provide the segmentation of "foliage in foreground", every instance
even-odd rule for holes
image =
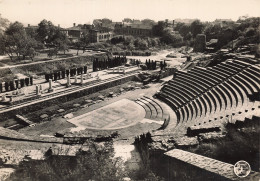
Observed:
[[[123,180],[124,174],[122,168],[122,163],[120,158],[114,158],[114,151],[112,142],[105,142],[104,145],[97,144],[93,142],[89,142],[89,147],[88,151],[79,150],[75,156],[62,156],[52,155],[49,150],[47,155],[46,153],[46,159],[41,161],[25,161],[21,163],[16,171],[10,178],[10,180],[28,180],[50,181],[55,180],[63,181],[68,180],[76,180],[78,181],[83,180],[110,181]]]
[[[77,151],[76,156],[62,155],[60,154],[54,155],[52,150],[50,148],[45,154],[45,160],[37,160],[23,161],[9,179],[13,181],[20,181],[21,179],[24,181],[86,181],[90,180],[101,181],[120,181],[126,178],[137,181],[161,181],[162,179],[154,174],[147,166],[146,161],[142,160],[139,170],[127,170],[122,161],[119,157],[115,158],[115,154],[113,146],[113,142],[110,141],[102,143],[96,143],[92,141],[87,142],[88,147],[87,151],[81,149]],[[65,153],[69,153],[68,149]],[[142,155],[143,159],[146,156]],[[142,154],[146,154],[143,151]]]

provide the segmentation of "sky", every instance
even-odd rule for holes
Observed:
[[[156,21],[161,20],[170,19],[170,20],[179,18],[183,19],[188,18],[192,19],[196,18],[205,21],[213,21],[216,19],[228,19],[237,20],[241,16],[247,15],[249,16],[260,17],[260,0],[0,0],[0,13],[2,17],[7,18],[10,22],[19,21],[25,25],[29,24],[33,25],[37,25],[41,20],[46,19],[51,21],[56,25],[60,24],[63,27],[71,27],[75,23],[77,24],[92,23],[93,19],[106,18],[112,19],[114,21],[121,21],[125,18],[138,19],[143,19],[148,18]]]

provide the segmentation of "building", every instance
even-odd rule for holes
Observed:
[[[82,25],[80,24],[76,26],[75,22],[74,24],[73,22],[73,27],[68,28],[64,29],[62,29],[63,33],[64,31],[68,38],[68,39],[72,41],[73,42],[77,42],[84,34],[88,34],[89,32],[93,27],[93,25],[86,24]]]
[[[140,24],[115,24],[115,26],[114,31],[116,35],[124,35],[141,36],[152,36],[152,26]]]
[[[30,32],[36,32],[38,28],[38,26],[31,26],[29,23],[27,27],[25,27],[25,29],[26,33],[30,34]]]
[[[227,26],[235,24],[235,23],[233,20],[229,19],[216,19],[213,23],[213,24],[218,25],[220,25],[220,27],[227,27]]]
[[[61,30],[64,31],[68,37],[72,42],[77,42],[84,34],[88,35],[89,39],[91,43],[102,42],[109,40],[113,37],[113,34],[110,28],[97,26],[92,25],[88,24],[80,25],[82,24],[76,25],[74,22],[73,27],[72,27]]]
[[[100,42],[104,42],[110,40],[112,37],[113,39],[113,33],[110,28],[102,27],[96,27],[95,29],[95,27],[89,30],[89,32],[90,42],[93,43]]]

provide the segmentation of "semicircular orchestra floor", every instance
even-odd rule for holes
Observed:
[[[74,129],[75,131],[80,130],[88,129],[107,130],[122,129],[136,124],[145,118],[145,110],[139,105],[133,101],[127,99],[123,99],[118,101],[90,112],[81,115],[68,120],[67,121],[77,126],[76,128],[72,128],[72,132]]]

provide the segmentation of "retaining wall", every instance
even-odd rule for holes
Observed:
[[[168,157],[168,178],[173,180],[177,178],[180,180],[199,180],[197,181],[206,180],[222,180],[220,181],[229,180],[240,180],[242,179],[235,175],[234,170],[234,165],[217,160],[207,157],[193,153],[177,149],[174,149],[164,154]],[[250,171],[252,172],[244,180],[259,180],[260,176],[259,172]]]
[[[21,114],[24,112],[30,112],[41,109],[44,107],[47,107],[52,105],[59,104],[62,102],[65,102],[73,100],[73,99],[88,95],[105,89],[119,85],[129,81],[133,80],[136,74],[133,74],[126,77],[123,77],[120,79],[113,80],[109,82],[105,82],[98,85],[95,85],[90,87],[86,87],[85,89],[74,92],[68,93],[69,94],[60,95],[54,98],[52,98],[48,100],[44,100],[40,102],[37,102],[33,104],[12,110],[2,113],[0,113],[0,121],[6,120],[6,119],[11,117],[17,114]]]

